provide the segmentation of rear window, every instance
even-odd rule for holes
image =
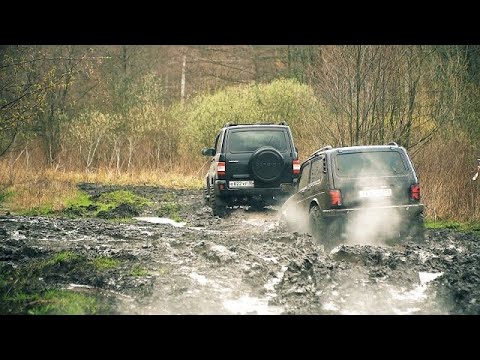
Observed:
[[[263,146],[271,146],[282,152],[289,150],[288,149],[286,136],[284,131],[258,130],[251,131],[245,130],[247,131],[234,131],[229,134],[229,152],[252,152]]]
[[[376,152],[364,152],[337,154],[335,157],[335,167],[338,175],[346,177],[358,177],[387,176],[392,176],[407,173],[407,168],[400,153],[396,151],[378,151]]]

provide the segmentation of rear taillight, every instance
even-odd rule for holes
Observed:
[[[412,184],[410,188],[410,199],[416,201],[420,201],[420,185],[418,184]]]
[[[330,204],[333,206],[341,206],[342,204],[342,200],[341,191],[339,190],[329,190],[330,200]]]
[[[217,162],[217,175],[221,176],[225,176],[225,162]]]
[[[298,160],[293,160],[293,174],[297,174],[297,176],[300,172],[300,161]]]

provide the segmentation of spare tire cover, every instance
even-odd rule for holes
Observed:
[[[283,155],[279,151],[272,147],[262,147],[255,151],[252,156],[250,163],[251,168],[252,172],[256,179],[265,182],[272,182],[280,178],[283,172],[285,165],[285,161]]]

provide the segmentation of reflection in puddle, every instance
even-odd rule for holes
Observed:
[[[175,227],[181,227],[185,226],[186,222],[177,222],[173,220],[168,218],[158,217],[134,217],[135,220],[147,222],[157,224],[167,224],[171,225]]]

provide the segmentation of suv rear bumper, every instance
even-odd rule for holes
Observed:
[[[387,213],[393,213],[399,215],[403,218],[412,218],[424,212],[424,204],[410,204],[408,205],[383,206],[379,207],[372,207],[354,208],[340,209],[322,210],[322,215],[329,218],[336,217],[347,218],[363,212],[375,214],[375,213],[379,213],[383,214]]]
[[[279,195],[279,194],[287,196],[294,192],[295,189],[293,185],[288,183],[283,184],[279,187],[265,188],[238,188],[232,189],[227,187],[226,180],[215,180],[215,185],[214,187],[216,196],[227,197],[257,196],[260,195],[270,196]],[[220,185],[223,185],[223,190],[220,190]]]

